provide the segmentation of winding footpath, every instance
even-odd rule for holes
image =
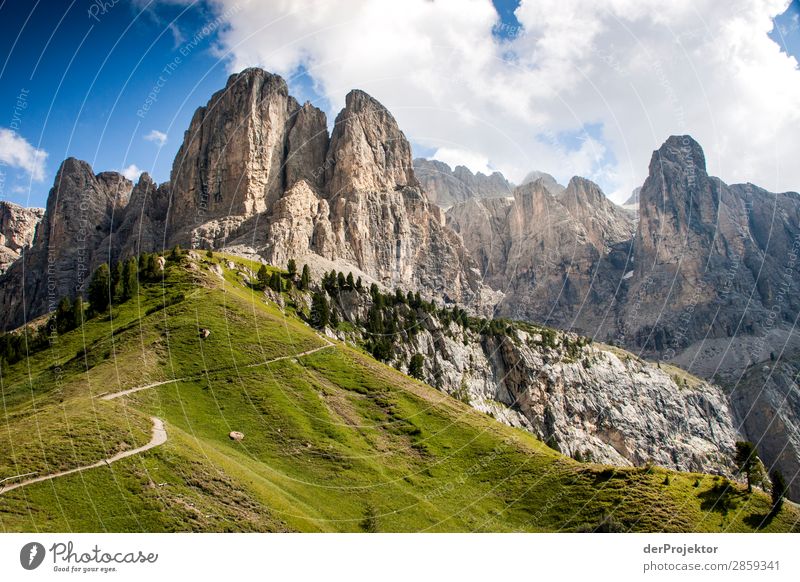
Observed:
[[[113,456],[88,465],[51,474],[32,478],[9,485],[0,484],[0,495],[8,492],[34,483],[41,482],[91,469],[107,466],[115,462],[144,452],[165,443],[168,437],[163,421],[156,417],[151,417],[152,424],[151,439],[147,444],[140,447],[118,453]],[[144,390],[176,382],[187,381],[204,377],[208,373],[218,373],[226,369],[205,372],[202,374],[152,383],[101,396],[101,400],[108,401]],[[295,354],[283,356],[249,365],[242,366],[249,369],[268,365],[276,362],[303,357],[334,346],[328,339],[322,338],[326,345]]]
[[[92,464],[30,479],[3,487],[0,491],[1,494],[35,483],[45,481],[91,469],[109,465],[117,461],[146,451],[162,444],[167,441],[167,434],[162,420],[155,417],[150,417],[153,424],[151,440],[144,446],[121,452],[109,458],[96,462]]]

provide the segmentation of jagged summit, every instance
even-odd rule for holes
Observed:
[[[392,115],[382,104],[361,90],[353,90],[346,96],[346,105],[336,118],[326,159],[326,181],[330,195],[336,195],[360,190],[367,191],[388,191],[403,187],[418,187],[411,160],[411,146]]]
[[[446,163],[436,160],[418,158],[413,161],[415,173],[422,187],[430,201],[443,208],[447,208],[455,204],[461,203],[473,198],[478,199],[509,197],[513,195],[514,185],[507,180],[501,173],[496,171],[487,176],[481,172],[474,173],[465,166],[459,165],[452,169]]]

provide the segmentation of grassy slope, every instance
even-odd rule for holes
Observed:
[[[595,525],[610,514],[622,529],[684,531],[749,531],[762,522],[769,506],[764,494],[747,495],[738,488],[721,504],[721,478],[639,469],[618,470],[575,462],[554,452],[527,433],[501,425],[481,413],[342,344],[302,357],[254,367],[245,366],[326,345],[323,340],[299,320],[284,314],[239,283],[239,275],[226,269],[224,281],[208,272],[170,266],[165,287],[149,286],[139,300],[114,309],[113,317],[94,321],[60,338],[56,346],[3,371],[4,426],[0,427],[0,477],[35,470],[43,474],[102,459],[121,449],[141,445],[149,440],[149,414],[165,420],[169,438],[165,445],[111,465],[0,494],[0,531],[361,531],[369,507],[377,516],[377,528],[387,531],[572,531]],[[92,397],[162,379],[189,378],[107,402]],[[763,529],[780,532],[797,527],[798,511],[788,506]],[[180,291],[186,300],[148,315],[147,311]],[[231,429],[245,433],[242,443],[227,438]],[[211,328],[212,336],[200,341],[198,327]]]

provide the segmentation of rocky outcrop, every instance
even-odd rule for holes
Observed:
[[[690,136],[671,137],[653,156],[648,177],[640,193],[639,220],[634,246],[635,265],[620,318],[627,344],[671,360],[695,342],[722,337],[764,336],[771,328],[791,325],[800,307],[800,267],[796,260],[800,242],[800,196],[795,193],[772,194],[751,185],[730,186],[707,174],[703,150]]]
[[[253,68],[230,77],[225,88],[212,96],[207,105],[196,110],[173,165],[170,182],[171,205],[167,226],[170,244],[178,243],[198,247],[222,247],[247,219],[272,209],[285,190],[288,178],[295,180],[315,171],[321,162],[320,154],[327,139],[324,114],[309,105],[302,107],[288,93],[287,85],[281,77]],[[293,128],[296,122],[301,123],[293,134]],[[290,143],[299,149],[289,150]]]
[[[7,201],[0,201],[0,274],[4,273],[13,262],[17,260],[24,249],[32,244],[36,228],[44,214],[44,209],[36,208],[25,208]]]
[[[83,289],[87,278],[98,264],[107,260],[110,252],[107,241],[114,228],[121,220],[132,184],[121,175],[110,172],[94,175],[91,167],[85,162],[70,158],[63,162],[56,176],[54,185],[49,194],[44,216],[37,229],[32,245],[21,260],[14,263],[0,279],[0,303],[2,310],[0,324],[5,329],[18,326],[27,320],[52,310],[62,297],[73,297]]]
[[[336,247],[329,219],[329,209],[327,200],[319,196],[305,180],[300,180],[293,185],[277,203],[268,221],[267,230],[267,243],[263,252],[274,265],[285,265],[289,259],[305,257],[311,250],[328,259],[333,259],[336,254]]]
[[[507,424],[526,429],[557,450],[579,459],[621,465],[643,465],[649,462],[679,470],[730,473],[733,449],[737,436],[726,397],[718,388],[673,368],[661,367],[644,361],[622,350],[594,343],[576,335],[530,325],[503,322],[467,321],[460,315],[445,315],[425,308],[395,301],[389,312],[397,323],[388,363],[406,372],[413,357],[423,358],[414,372],[428,383]],[[342,339],[370,342],[371,337],[364,322],[377,320],[369,292],[347,291],[334,293],[330,301],[340,320],[349,322],[350,333],[338,332]]]
[[[619,207],[610,201],[596,184],[584,178],[578,177],[573,177],[566,188],[557,195],[557,200],[563,204],[572,216],[585,230],[588,242],[594,247],[605,252],[615,245],[630,239],[634,228],[628,214]]]
[[[514,186],[507,181],[501,173],[494,172],[488,176],[480,172],[474,174],[464,166],[457,166],[453,170],[445,163],[440,161],[418,158],[413,161],[414,171],[429,200],[442,208],[448,208],[456,204],[473,199],[510,197]]]

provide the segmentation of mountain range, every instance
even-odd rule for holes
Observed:
[[[672,136],[652,155],[647,178],[636,196],[636,214],[611,202],[594,182],[575,176],[564,187],[548,174],[533,172],[517,186],[496,172],[488,176],[429,160],[412,160],[410,145],[389,111],[364,91],[351,91],[329,134],[325,112],[291,97],[284,79],[256,68],[237,73],[194,114],[173,164],[169,181],[158,185],[145,173],[134,184],[116,172],[97,173],[85,162],[70,157],[60,165],[44,211],[0,205],[0,326],[9,331],[55,310],[59,299],[85,293],[91,275],[99,265],[176,247],[220,251],[282,267],[291,259],[308,265],[315,279],[332,271],[349,272],[384,291],[416,292],[442,309],[459,308],[479,322],[522,321],[539,327],[510,327],[507,338],[459,330],[437,317],[417,339],[413,352],[399,345],[388,363],[406,373],[413,353],[426,353],[423,380],[488,412],[499,404],[498,420],[526,429],[564,453],[617,464],[643,465],[652,460],[674,469],[730,473],[731,444],[739,437],[755,441],[765,464],[786,474],[792,496],[800,499],[800,393],[792,377],[800,348],[792,329],[800,308],[800,194],[769,192],[751,184],[728,185],[707,173],[704,151],[691,136]],[[355,296],[335,309],[360,333],[371,306]],[[332,339],[353,340],[346,332],[331,331]],[[577,344],[579,338],[591,338],[598,345]]]

